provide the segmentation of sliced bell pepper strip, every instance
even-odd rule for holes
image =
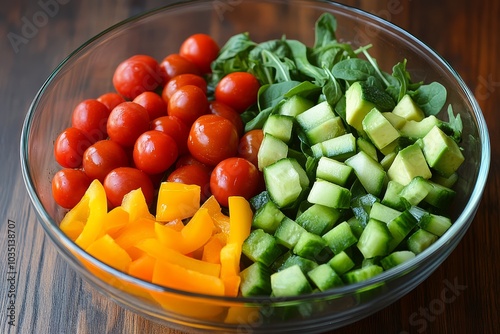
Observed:
[[[167,222],[176,219],[185,219],[193,216],[200,206],[200,199],[201,195],[200,190],[200,186],[196,185],[190,185],[174,182],[162,182],[159,189],[156,214],[156,220],[160,222]]]

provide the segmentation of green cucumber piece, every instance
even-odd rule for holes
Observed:
[[[338,221],[342,214],[340,210],[336,209],[326,206],[318,204],[314,204],[303,212],[295,219],[296,223],[303,227],[307,231],[318,235],[322,235],[331,229]]]
[[[307,278],[298,265],[294,265],[283,270],[272,274],[270,278],[272,291],[273,296],[278,297],[295,296],[312,292],[312,288]]]
[[[354,235],[349,224],[345,221],[344,221],[333,228],[321,237],[325,240],[328,246],[333,252],[335,255],[345,250],[358,242],[358,238]]]
[[[261,229],[256,229],[251,231],[250,235],[247,238],[243,243],[242,248],[242,253],[254,262],[259,262],[269,267],[281,254],[282,252],[274,236],[267,233]]]
[[[352,284],[361,282],[367,280],[376,276],[383,272],[383,268],[378,265],[370,265],[361,268],[352,270],[348,272],[343,275],[343,280],[348,284]]]
[[[258,164],[257,168],[261,171],[266,167],[288,156],[288,147],[286,143],[271,134],[267,133],[264,136],[260,147],[257,156]]]
[[[266,232],[271,234],[275,232],[280,223],[285,216],[279,209],[274,202],[269,201],[265,204],[255,212],[252,223],[252,228],[257,229],[262,229]]]
[[[243,297],[270,295],[272,290],[271,285],[270,277],[273,272],[268,267],[259,262],[254,262],[249,266],[244,269],[240,273],[241,282],[240,285],[240,290]]]
[[[352,133],[346,133],[346,134],[333,138],[324,141],[311,146],[311,150],[315,158],[319,158],[323,156],[329,157],[339,161],[343,161],[348,158],[352,156],[356,153],[357,149],[356,143],[356,139]]]
[[[387,227],[391,234],[392,238],[389,242],[388,247],[390,251],[394,250],[408,235],[418,224],[418,220],[414,216],[410,210],[405,210],[397,217],[387,223]]]
[[[299,256],[310,259],[315,259],[315,257],[319,255],[322,250],[326,247],[326,241],[320,236],[306,231],[301,233],[299,238],[293,249],[293,253]]]
[[[413,206],[417,206],[420,202],[426,198],[432,189],[432,186],[427,180],[420,176],[416,176],[405,186],[404,186],[399,195],[406,200],[409,204]]]
[[[325,181],[327,180],[317,179],[313,184],[308,196],[307,199],[310,203],[323,205],[331,208],[338,209],[346,209],[350,207],[351,193],[348,189],[331,182]]]
[[[397,251],[392,253],[385,257],[380,260],[380,263],[385,270],[388,270],[401,264],[414,258],[415,257],[415,253],[405,250],[401,250],[403,251]]]
[[[412,251],[413,253],[418,254],[422,252],[430,246],[439,238],[435,235],[421,228],[416,231],[408,238],[407,242],[408,250]]]
[[[263,174],[266,186],[270,199],[276,204],[278,208],[284,208],[293,205],[307,186],[309,182],[308,176],[302,167],[298,164],[296,160],[291,158],[285,158],[287,159],[282,159],[264,168]]]
[[[284,217],[278,226],[274,234],[275,237],[278,243],[288,248],[288,249],[292,249],[295,245],[300,237],[300,235],[307,231],[303,227],[293,220],[288,217]]]
[[[394,209],[379,202],[374,202],[371,209],[369,215],[371,219],[375,219],[383,222],[387,224],[388,223],[392,220],[399,216],[401,213],[401,211]]]
[[[289,116],[295,117],[314,106],[314,102],[310,100],[299,95],[293,95],[282,104],[279,111],[279,114]]]
[[[271,114],[268,118],[264,124],[262,130],[264,134],[269,134],[282,141],[285,143],[289,142],[292,136],[292,132],[294,123],[294,119],[292,116],[288,116],[276,114]]]
[[[452,225],[450,218],[444,216],[431,213],[427,213],[421,218],[419,222],[419,226],[423,229],[439,237],[443,235]]]
[[[380,111],[374,108],[366,115],[362,122],[362,126],[364,131],[374,145],[380,150],[384,149],[385,147],[394,142],[400,137],[399,131],[384,117]]]
[[[332,268],[332,267],[327,264],[322,264],[307,273],[307,275],[309,278],[320,291],[325,291],[332,288],[339,286],[344,285],[344,284],[341,278]]]
[[[386,224],[378,220],[370,219],[364,229],[357,243],[357,247],[365,258],[371,258],[379,256],[385,256],[388,252],[388,246],[392,236]]]
[[[292,266],[298,266],[301,270],[301,271],[305,273],[317,267],[319,265],[314,260],[308,259],[292,253],[289,254],[291,255],[289,255],[278,269],[277,271],[281,271],[288,268]]]
[[[359,151],[357,154],[349,158],[345,161],[346,165],[347,165],[353,168],[355,174],[366,191],[371,194],[375,196],[379,196],[387,182],[387,174],[383,167],[378,162],[373,160],[363,151]]]
[[[345,186],[351,178],[353,174],[353,168],[349,166],[342,162],[326,157],[322,157],[318,160],[318,164],[316,168],[316,177],[337,184],[341,186]]]
[[[354,262],[345,251],[341,251],[330,259],[328,263],[333,269],[337,274],[341,275],[347,272],[353,268],[354,268],[355,264]]]

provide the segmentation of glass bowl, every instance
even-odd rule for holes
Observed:
[[[328,1],[253,0],[249,1],[192,1],[173,4],[124,21],[110,28],[88,41],[65,59],[52,73],[33,100],[23,126],[20,148],[23,177],[28,192],[44,230],[62,256],[79,274],[99,291],[124,307],[173,328],[192,331],[313,333],[337,328],[357,321],[389,305],[413,289],[429,276],[450,254],[465,234],[474,217],[482,196],[490,164],[490,145],[486,124],[480,109],[471,92],[450,65],[426,45],[398,27],[365,12]],[[57,226],[66,211],[57,206],[51,195],[51,178],[59,168],[51,153],[54,141],[59,132],[70,125],[70,113],[77,103],[86,98],[94,98],[113,89],[111,79],[116,65],[129,56],[140,53],[151,55],[160,61],[166,55],[177,51],[182,41],[189,35],[200,32],[211,34],[221,45],[233,34],[248,31],[254,40],[261,41],[286,35],[289,39],[297,39],[310,46],[314,41],[314,22],[324,12],[331,12],[338,20],[337,38],[357,46],[372,44],[370,54],[377,59],[381,68],[389,72],[394,64],[406,58],[413,80],[438,81],[448,89],[448,101],[462,118],[464,127],[462,144],[466,161],[459,171],[456,200],[452,209],[454,224],[437,242],[413,259],[364,282],[333,289],[325,292],[288,298],[227,298],[195,294],[161,287],[124,274],[94,259],[73,243]],[[438,115],[447,120],[447,114]]]

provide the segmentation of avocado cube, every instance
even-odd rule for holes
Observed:
[[[457,143],[452,138],[447,135],[438,127],[435,125],[423,139],[423,152],[428,164],[441,175],[446,177],[450,176],[457,171],[457,170],[464,161],[464,157]]]
[[[404,186],[410,183],[413,178],[420,176],[428,180],[432,175],[421,148],[417,142],[399,151],[387,172],[389,179],[395,181]]]
[[[426,117],[424,113],[408,94],[405,94],[395,107],[392,112],[394,114],[402,117],[409,121],[411,120],[419,122]]]
[[[362,122],[363,129],[372,142],[378,149],[382,149],[393,142],[400,137],[399,131],[391,124],[387,118],[383,116],[381,112],[374,107],[365,117]]]

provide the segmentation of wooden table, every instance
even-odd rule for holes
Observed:
[[[19,159],[19,137],[22,123],[31,101],[38,89],[56,65],[67,55],[90,37],[111,25],[134,14],[162,5],[167,1],[118,1],[114,2],[53,0],[31,1],[6,1],[0,8],[0,114],[1,120],[0,147],[1,151],[0,182],[0,333],[171,333],[175,332],[125,310],[103,297],[82,280],[59,256],[39,225],[22,181]],[[498,110],[500,103],[500,40],[497,33],[500,29],[500,2],[495,0],[445,0],[441,1],[425,0],[353,0],[341,2],[361,8],[387,19],[406,29],[435,49],[457,70],[475,94],[482,109],[489,127],[492,146],[492,161],[488,184],[477,216],[462,241],[448,259],[423,283],[399,301],[359,322],[341,329],[337,333],[497,333],[500,313],[499,263],[500,253],[499,197],[500,181],[500,114]],[[15,229],[15,326],[9,325],[9,294],[7,246],[11,227]],[[455,298],[449,303],[440,302],[449,284],[455,284]],[[25,36],[23,40],[12,43],[8,37],[11,32]],[[25,28],[26,22],[37,23],[34,29]]]

